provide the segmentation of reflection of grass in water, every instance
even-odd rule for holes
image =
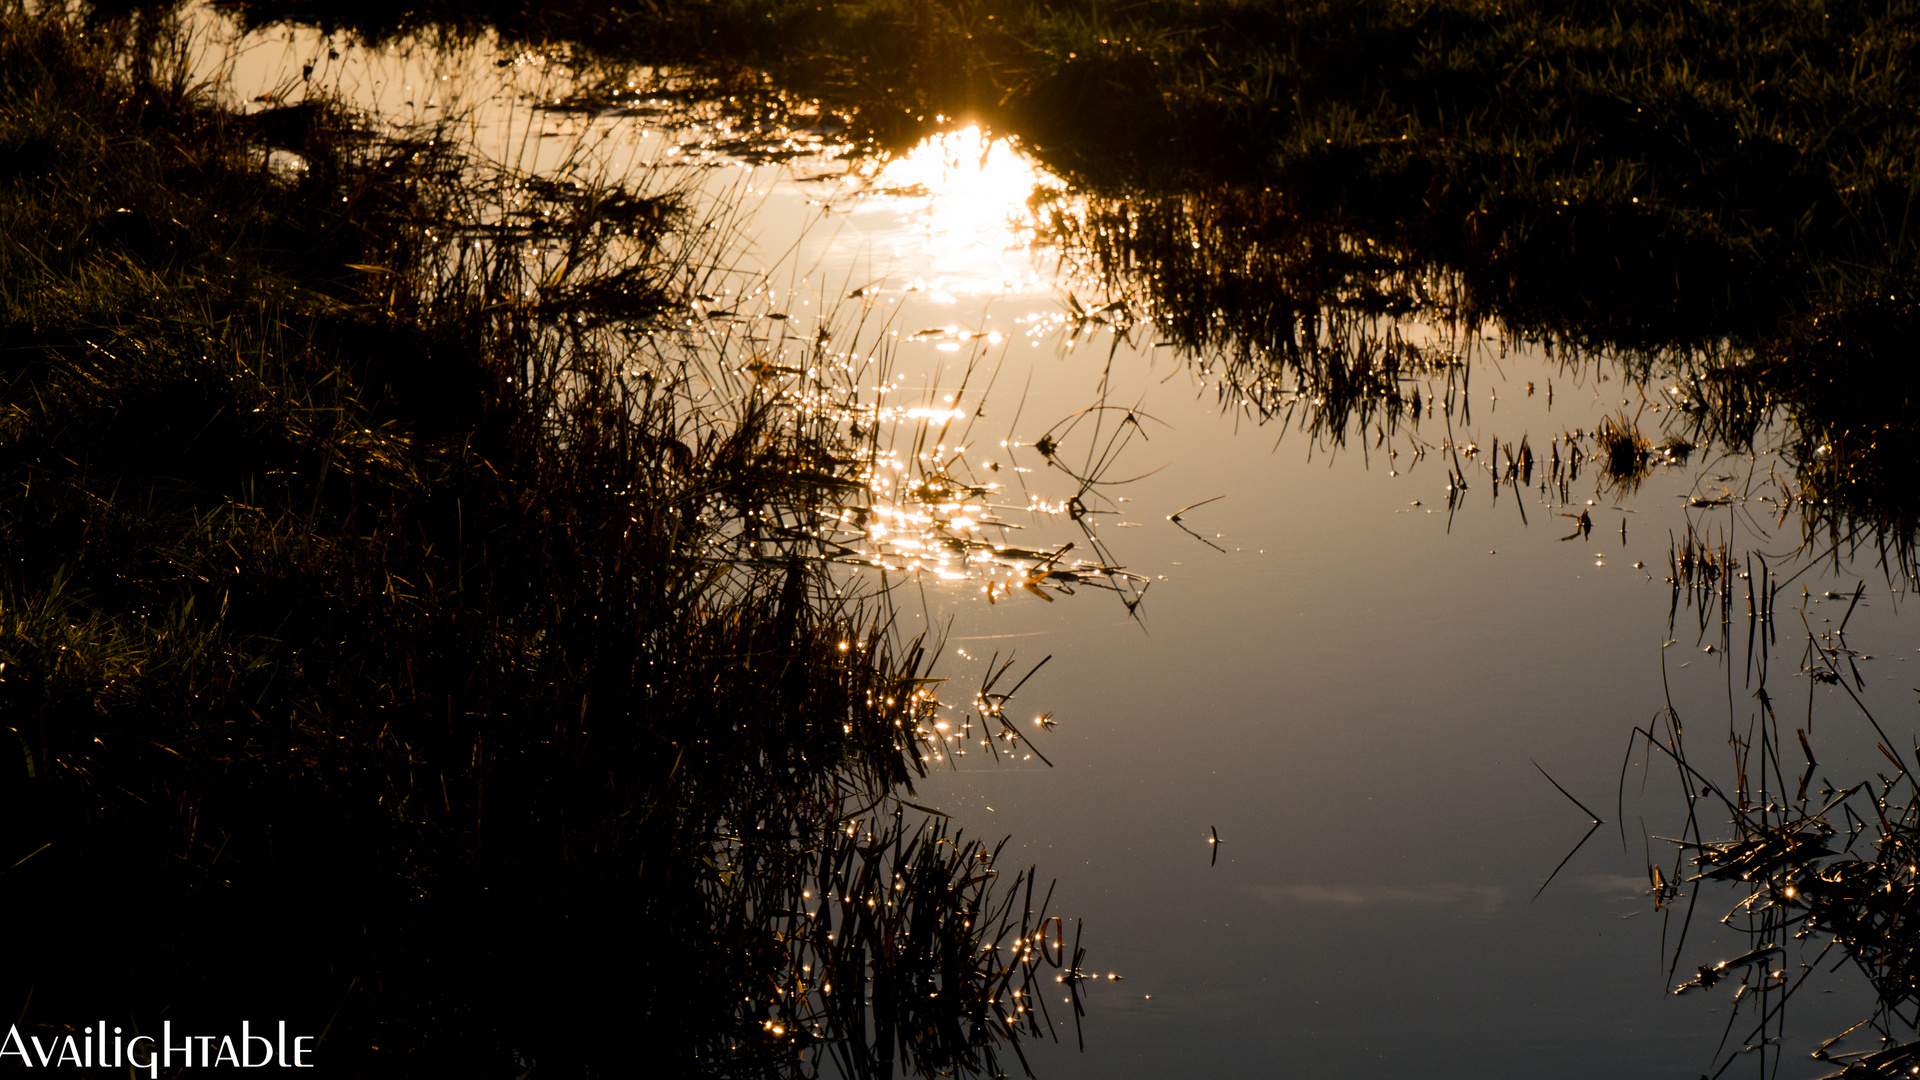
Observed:
[[[26,1027],[54,1035],[87,1015],[226,1031],[239,1018],[285,1017],[337,1070],[374,1074],[584,1071],[641,1053],[671,1073],[794,1074],[815,1053],[918,1070],[995,1069],[994,1050],[1042,1029],[1022,1009],[1043,964],[1072,967],[1074,957],[1005,948],[1049,928],[1034,910],[960,837],[871,809],[840,839],[848,809],[907,792],[933,746],[912,734],[933,703],[927,651],[890,633],[884,601],[833,581],[799,526],[834,512],[849,486],[830,476],[846,435],[830,416],[799,418],[692,338],[660,332],[707,270],[674,198],[477,172],[438,132],[383,137],[323,100],[244,119],[213,107],[165,61],[178,39],[163,16],[79,25],[12,5],[0,9],[0,325],[9,344],[0,366],[0,707],[9,739],[0,841],[16,923],[32,930],[0,976]],[[873,913],[794,914],[794,889],[876,898]],[[264,169],[271,147],[298,153],[304,169]]]
[[[1906,226],[1913,191],[1916,94],[1904,7],[1831,9],[1811,4],[1592,7],[1452,0],[1361,8],[1220,0],[1178,5],[881,3],[827,6],[766,0],[650,5],[614,26],[588,4],[371,5],[341,0],[321,6],[248,3],[258,17],[286,11],[386,32],[406,23],[498,24],[534,40],[583,40],[638,60],[706,60],[710,87],[754,118],[812,96],[880,146],[903,148],[955,115],[1019,135],[1051,167],[1092,192],[1094,211],[1054,237],[1118,280],[1177,344],[1273,361],[1238,365],[1226,394],[1233,402],[1291,398],[1293,416],[1338,441],[1354,418],[1391,417],[1407,349],[1383,324],[1409,313],[1618,358],[1639,375],[1665,364],[1687,381],[1719,374],[1709,427],[1741,428],[1741,398],[1783,405],[1807,428],[1795,435],[1809,535],[1884,541],[1895,559],[1910,565],[1916,521],[1906,473],[1912,417],[1870,423],[1829,385],[1833,371],[1866,366],[1888,385],[1867,411],[1912,397],[1897,343],[1915,323],[1900,314],[1883,361],[1837,354],[1832,326],[1906,311],[1917,264]]]
[[[944,116],[975,116],[1044,148],[1051,162],[1084,177],[1179,184],[1194,178],[1293,191],[1379,219],[1440,226],[1454,241],[1501,259],[1508,239],[1575,240],[1566,264],[1633,247],[1629,235],[1667,239],[1709,267],[1724,253],[1797,235],[1793,225],[1817,207],[1803,230],[1820,231],[1904,191],[1897,166],[1910,151],[1903,8],[1831,10],[1801,1],[1731,8],[1630,4],[1574,10],[1559,4],[1457,0],[1360,7],[1235,0],[1147,6],[1082,0],[1038,6],[1001,0],[820,5],[774,0],[650,4],[613,19],[590,3],[426,3],[399,8],[356,0],[293,4],[261,1],[245,5],[260,18],[283,12],[388,33],[405,26],[495,24],[530,41],[578,41],[645,61],[688,59],[770,67],[785,84],[859,113],[858,122],[898,147],[914,144]],[[1612,286],[1632,290],[1646,284],[1627,275]],[[1456,210],[1483,210],[1473,223]]]
[[[884,146],[902,150],[955,116],[1018,135],[1053,169],[1102,195],[1265,204],[1270,228],[1341,236],[1460,274],[1467,310],[1582,341],[1655,348],[1739,334],[1834,288],[1845,267],[1911,264],[1905,229],[1914,138],[1904,16],[1898,9],[1832,11],[1800,2],[1730,8],[1630,5],[1572,11],[1564,5],[1453,0],[1361,8],[1220,0],[1174,5],[883,2],[827,6],[770,0],[650,4],[612,24],[592,5],[495,2],[457,5],[283,4],[262,0],[242,6],[259,18],[285,13],[387,33],[402,25],[495,23],[530,40],[582,40],[606,56],[703,62],[716,99],[735,99],[750,123],[783,106],[752,64],[772,71],[777,86],[819,99]]]
[[[1804,324],[1757,350],[1706,364],[1688,385],[1700,435],[1742,450],[1776,437],[1794,470],[1793,502],[1797,504],[1806,542],[1822,549],[1877,548],[1885,561],[1910,578],[1920,576],[1914,539],[1920,534],[1920,480],[1912,466],[1920,452],[1920,410],[1909,352],[1920,314],[1904,286],[1891,294],[1867,294]]]
[[[1410,380],[1455,360],[1445,348],[1412,346],[1400,328],[1411,323],[1434,326],[1445,340],[1471,341],[1491,324],[1509,338],[1545,340],[1567,370],[1613,368],[1641,388],[1672,383],[1680,394],[1658,447],[1625,417],[1606,417],[1586,436],[1604,479],[1617,496],[1634,492],[1657,463],[1685,463],[1697,443],[1744,452],[1778,446],[1794,469],[1792,496],[1808,545],[1876,547],[1903,573],[1915,577],[1920,495],[1910,464],[1920,447],[1907,344],[1920,321],[1903,279],[1883,267],[1821,279],[1833,293],[1806,298],[1813,308],[1747,327],[1742,338],[1713,342],[1613,343],[1571,309],[1557,323],[1530,316],[1458,273],[1444,272],[1419,254],[1343,233],[1316,219],[1287,216],[1276,196],[1227,193],[1206,197],[1053,199],[1045,236],[1180,349],[1206,358],[1227,407],[1294,421],[1317,437],[1339,444],[1355,428],[1384,437],[1420,413]]]
[[[798,1062],[794,1048],[811,1046],[851,1077],[958,1071],[1003,1076],[995,1049],[1003,1043],[1019,1053],[1021,1035],[1048,1037],[1055,1022],[1044,998],[1065,982],[1070,992],[1065,1013],[1079,1023],[1083,952],[1076,939],[1068,946],[1064,922],[1048,913],[1048,893],[1035,902],[1031,869],[1002,880],[994,862],[1000,852],[934,823],[913,827],[897,809],[889,816],[857,818],[801,844],[744,830],[719,847],[722,870],[707,886],[707,907],[734,917],[721,934],[763,948],[761,962],[738,971],[737,984],[751,992],[747,1015],[774,1039],[754,1039],[750,1029],[735,1038],[734,1060],[713,1071],[727,1072],[771,1052],[770,1073]]]
[[[1593,438],[1600,452],[1600,464],[1606,478],[1619,493],[1631,494],[1651,472],[1653,464],[1653,446],[1642,433],[1633,418],[1619,414],[1603,418]]]
[[[1669,973],[1676,993],[1731,994],[1732,1003],[1716,1058],[1754,1055],[1763,1074],[1770,1055],[1785,1051],[1787,1004],[1822,970],[1850,964],[1866,976],[1877,997],[1872,1015],[1821,1043],[1812,1056],[1842,1067],[1836,1076],[1907,1076],[1920,1056],[1920,934],[1913,904],[1920,893],[1920,789],[1914,788],[1911,764],[1857,695],[1866,685],[1844,631],[1866,588],[1829,598],[1846,606],[1836,623],[1816,634],[1806,622],[1800,677],[1843,690],[1873,731],[1888,769],[1845,788],[1836,788],[1816,757],[1815,716],[1810,686],[1805,724],[1786,737],[1767,680],[1782,613],[1775,602],[1781,589],[1763,558],[1732,559],[1724,542],[1716,546],[1691,531],[1673,552],[1675,614],[1682,598],[1699,609],[1701,634],[1729,665],[1743,650],[1753,705],[1730,709],[1731,773],[1709,764],[1725,757],[1691,752],[1680,717],[1671,704],[1634,735],[1634,749],[1672,763],[1686,812],[1668,867],[1648,861],[1654,909],[1664,913],[1663,942],[1673,950]],[[1687,936],[1698,918],[1724,911],[1723,922],[1748,939],[1683,972]],[[1726,814],[1727,829],[1716,829],[1708,811]],[[1721,888],[1736,894],[1728,906]]]
[[[1148,318],[1163,339],[1189,352],[1218,351],[1226,367],[1223,394],[1267,418],[1283,415],[1333,442],[1343,441],[1348,430],[1392,419],[1411,404],[1403,395],[1403,378],[1422,371],[1428,356],[1396,335],[1391,319],[1425,309],[1418,283],[1396,277],[1391,254],[1349,241],[1323,225],[1276,214],[1270,197],[1220,194],[1186,199],[1046,198],[1040,205],[1044,239],[1060,247],[1078,273],[1098,280],[1108,292],[1128,298],[1130,309]]]

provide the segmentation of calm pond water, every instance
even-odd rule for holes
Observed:
[[[1776,452],[1730,456],[1706,446],[1623,494],[1589,462],[1561,499],[1544,462],[1611,416],[1633,417],[1654,442],[1682,429],[1668,380],[1635,385],[1607,360],[1567,360],[1533,344],[1414,324],[1399,329],[1438,362],[1411,377],[1431,409],[1388,433],[1356,426],[1342,443],[1241,407],[1216,358],[1160,346],[1150,319],[1073,275],[1036,234],[1027,201],[1050,178],[1017,149],[963,125],[891,164],[848,162],[825,126],[744,140],[712,111],[637,96],[602,114],[537,108],[569,93],[566,66],[538,55],[360,48],[305,32],[263,31],[237,45],[209,19],[207,63],[229,55],[236,97],[295,93],[306,63],[312,78],[402,124],[445,118],[494,158],[535,170],[586,157],[644,187],[649,173],[691,184],[743,228],[700,325],[724,321],[772,372],[824,327],[848,353],[884,356],[900,460],[931,453],[989,492],[940,507],[878,494],[872,551],[887,565],[902,628],[942,639],[945,674],[971,681],[997,656],[1024,669],[1051,656],[1012,707],[1050,763],[1001,760],[960,738],[915,796],[975,835],[1013,837],[1002,860],[1058,879],[1054,909],[1083,918],[1094,982],[1080,1029],[1059,1009],[1058,1043],[1026,1050],[1042,1078],[1210,1076],[1692,1076],[1718,1069],[1735,988],[1672,997],[1691,968],[1746,952],[1749,939],[1720,921],[1740,899],[1731,889],[1703,889],[1673,975],[1681,918],[1649,895],[1649,858],[1670,869],[1685,809],[1669,767],[1630,749],[1630,732],[1671,704],[1688,725],[1702,771],[1731,773],[1724,734],[1753,716],[1742,592],[1731,645],[1682,600],[1673,630],[1669,556],[1689,528],[1764,559],[1778,593],[1772,693],[1816,733],[1824,774],[1845,785],[1876,768],[1871,730],[1842,689],[1799,678],[1807,634],[1841,622],[1857,582],[1868,586],[1846,629],[1862,679],[1854,691],[1897,740],[1910,737],[1915,625],[1869,554],[1836,566],[1801,551],[1799,518],[1773,501],[1792,469]],[[1870,992],[1842,972],[1817,975],[1791,1005],[1777,1076],[1829,1073],[1807,1051],[1872,1012]],[[1496,483],[1487,451],[1525,441],[1542,464],[1529,484]],[[993,545],[1052,554],[1071,541],[1044,593],[1019,587],[1039,560],[993,553]],[[1471,446],[1460,501],[1448,503],[1453,448]],[[1607,821],[1539,891],[1592,823],[1574,799]],[[1755,1023],[1750,1001],[1725,1041],[1737,1048]],[[1069,471],[1103,480],[1083,495]],[[1087,577],[1093,563],[1136,575]],[[1790,978],[1803,957],[1786,941]],[[1754,1052],[1726,1075],[1763,1064]]]

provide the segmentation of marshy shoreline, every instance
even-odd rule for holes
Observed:
[[[38,10],[15,4],[0,12],[0,178],[5,185],[4,427],[0,427],[0,708],[9,734],[3,854],[15,925],[31,927],[4,975],[24,1031],[58,1038],[103,1015],[137,1033],[246,1016],[288,1022],[341,1075],[604,1074],[639,1054],[672,1075],[793,1075],[824,1054],[851,1075],[999,1069],[996,1056],[1047,1029],[1022,988],[1078,963],[1030,870],[994,867],[995,850],[902,802],[927,766],[926,716],[938,705],[929,649],[895,630],[883,594],[836,580],[809,531],[858,490],[862,446],[842,413],[797,414],[729,356],[667,324],[713,267],[681,191],[630,191],[591,177],[506,175],[466,156],[445,130],[392,132],[321,96],[242,115],[190,80],[174,13]],[[974,703],[985,731],[1006,694]]]
[[[466,154],[451,124],[395,131],[322,94],[239,112],[190,77],[176,10],[0,6],[0,720],[21,751],[0,753],[0,878],[29,937],[0,981],[24,1031],[62,1038],[103,1015],[133,1031],[283,1018],[351,1075],[611,1074],[642,1060],[667,1075],[1002,1075],[1026,1067],[1021,1041],[1056,1037],[1079,1017],[1084,953],[1042,878],[912,800],[941,749],[934,709],[1010,749],[1023,740],[1002,712],[1033,666],[992,660],[971,697],[934,664],[940,642],[902,631],[885,590],[845,575],[831,529],[869,491],[878,428],[827,343],[779,323],[780,346],[820,364],[776,369],[741,342],[680,332],[721,257],[689,191],[499,169]],[[957,115],[1016,136],[1072,188],[1032,204],[1046,238],[1109,294],[1078,320],[1118,332],[1150,323],[1181,356],[1224,355],[1222,397],[1336,443],[1421,418],[1403,375],[1429,359],[1394,336],[1395,320],[1425,318],[1545,344],[1567,362],[1682,386],[1665,455],[1783,439],[1804,551],[1877,551],[1890,582],[1916,574],[1915,256],[1905,217],[1918,183],[1907,59],[1920,17],[1899,3],[1833,13],[1800,2],[1680,11],[1640,4],[1576,13],[1551,4],[795,5],[740,1],[613,14],[583,7],[382,7],[234,4],[245,18],[458,36],[488,27],[529,42],[592,41],[609,80],[637,65],[686,64],[726,109],[830,112],[868,153],[902,149]],[[1740,839],[1686,834],[1703,882],[1766,863],[1764,937],[1800,919],[1834,811],[1753,810],[1743,779],[1727,796],[1686,765],[1677,726],[1642,730],[1648,755],[1671,749],[1687,802],[1725,801]],[[1835,923],[1898,1008],[1911,1007],[1908,948],[1870,940],[1920,812],[1888,785],[1867,794],[1886,849]],[[1602,482],[1630,492],[1661,458],[1626,412],[1577,438]],[[1536,459],[1525,439],[1468,460],[1519,499]],[[1710,563],[1723,621],[1733,606],[1728,559],[1680,562],[1674,596]],[[1538,467],[1570,507],[1557,441]],[[1060,554],[1035,553],[1025,589],[1039,593]],[[828,407],[796,410],[785,377]]]

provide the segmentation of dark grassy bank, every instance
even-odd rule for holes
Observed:
[[[977,117],[1020,137],[1053,167],[1090,189],[1118,195],[1260,190],[1277,196],[1276,214],[1330,222],[1462,271],[1504,307],[1614,338],[1712,336],[1771,321],[1782,296],[1804,297],[1809,277],[1911,265],[1905,231],[1914,178],[1916,88],[1910,62],[1920,10],[1902,0],[1835,6],[1802,0],[1732,5],[1467,1],[1335,4],[1237,0],[1174,4],[948,2],[616,4],[426,4],[400,8],[333,1],[238,4],[258,18],[300,17],[381,34],[411,27],[496,25],[526,39],[589,41],[600,55],[765,68],[779,84],[848,112],[882,146],[902,146],[936,126],[935,117]]]
[[[848,1075],[997,1070],[996,1052],[1047,1026],[1008,995],[1037,976],[1049,914],[1029,875],[995,876],[990,849],[899,810],[924,760],[916,722],[933,707],[925,652],[893,636],[882,598],[843,588],[804,544],[805,523],[848,497],[857,449],[833,420],[794,414],[747,384],[702,396],[699,347],[667,328],[706,266],[676,196],[484,172],[434,132],[383,135],[321,98],[240,116],[186,83],[176,27],[165,14],[37,14],[0,7],[0,724],[0,877],[15,938],[0,972],[0,997],[28,1034],[76,1035],[91,1022],[236,1035],[241,1018],[319,1036],[330,1075],[752,1075],[799,1075],[830,1054]]]

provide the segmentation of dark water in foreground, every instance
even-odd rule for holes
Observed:
[[[1691,529],[1765,561],[1777,594],[1772,690],[1820,740],[1822,769],[1843,785],[1878,768],[1870,730],[1842,689],[1797,677],[1807,635],[1839,622],[1858,581],[1868,589],[1847,625],[1861,678],[1855,692],[1896,739],[1909,738],[1915,625],[1869,554],[1836,565],[1802,549],[1797,512],[1779,510],[1793,468],[1776,453],[1728,454],[1708,445],[1624,492],[1590,462],[1566,487],[1495,481],[1488,451],[1525,440],[1542,462],[1622,415],[1656,441],[1683,430],[1673,381],[1626,382],[1608,360],[1565,360],[1536,345],[1410,322],[1401,329],[1436,362],[1405,380],[1443,408],[1333,440],[1240,407],[1216,357],[1179,355],[1134,311],[1082,318],[1115,298],[1061,272],[1024,217],[1035,184],[1055,183],[1008,147],[960,134],[855,180],[832,155],[831,132],[805,133],[777,165],[726,152],[726,130],[665,126],[656,118],[539,111],[523,94],[564,80],[534,57],[498,70],[490,56],[342,51],[320,74],[399,119],[431,119],[466,102],[476,145],[523,166],[589,153],[633,174],[676,160],[711,199],[739,200],[746,235],[713,300],[777,378],[783,339],[866,320],[848,348],[886,358],[904,455],[943,454],[990,493],[947,507],[876,493],[906,545],[882,543],[902,627],[943,636],[944,673],[969,680],[993,658],[1051,659],[1014,706],[1052,766],[953,751],[915,796],[975,835],[1013,837],[1001,862],[1059,878],[1054,908],[1084,918],[1092,983],[1080,1030],[1059,1010],[1058,1042],[1026,1051],[1040,1077],[1694,1075],[1718,1068],[1735,988],[1671,997],[1690,968],[1748,951],[1748,937],[1719,922],[1740,900],[1732,888],[1703,889],[1673,976],[1682,918],[1650,896],[1649,861],[1670,867],[1686,810],[1668,766],[1631,750],[1630,732],[1670,705],[1689,726],[1699,769],[1730,773],[1724,733],[1754,715],[1743,607],[1727,639],[1666,581],[1675,541]],[[994,543],[1124,566],[1124,590],[982,593],[1007,562],[959,563],[920,541],[997,517],[969,534]],[[1791,1002],[1778,1076],[1827,1073],[1806,1051],[1871,1012],[1872,995],[1845,971],[1816,977]],[[235,78],[242,99],[327,51],[323,39],[272,33],[248,39]],[[1568,795],[1607,820],[1542,892],[1540,886],[1592,823]],[[1072,472],[1101,475],[1074,514]],[[1449,470],[1459,456],[1468,487],[1451,507]],[[1755,1023],[1750,1003],[1725,1042],[1736,1048]]]

